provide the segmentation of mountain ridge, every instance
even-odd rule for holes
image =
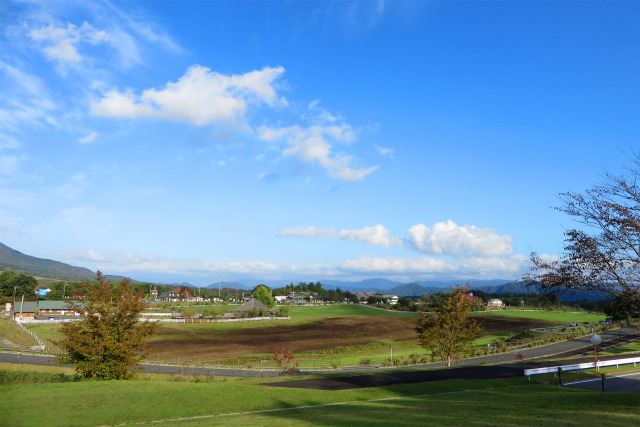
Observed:
[[[91,281],[96,280],[96,273],[89,269],[82,267],[73,266],[59,261],[31,256],[23,253],[0,243],[0,271],[11,270],[26,274],[55,280],[74,281]],[[109,281],[118,281],[125,278],[121,276],[105,275],[105,279]]]

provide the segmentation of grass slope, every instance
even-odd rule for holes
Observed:
[[[3,397],[0,401],[1,424],[14,426],[130,424],[198,417],[167,424],[190,425],[382,425],[419,425],[428,423],[439,425],[590,425],[636,426],[639,421],[640,395],[633,393],[597,393],[529,382],[524,378],[503,380],[467,381],[445,381],[388,387],[335,391],[275,388],[267,387],[255,380],[209,383],[182,383],[170,381],[85,381],[78,383],[40,384],[16,384],[2,386]],[[283,411],[248,413],[285,408],[299,408]]]
[[[6,339],[11,343],[16,345],[19,348],[28,348],[37,344],[34,339],[22,331],[15,322],[3,316],[0,319],[0,338]],[[8,345],[4,345],[0,342],[0,347],[8,347]]]

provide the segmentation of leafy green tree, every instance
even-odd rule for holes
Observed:
[[[358,296],[353,293],[348,291],[344,291],[344,296],[347,300],[348,301],[352,303],[358,303],[359,301]]]
[[[129,286],[129,280],[125,279],[113,288],[98,270],[97,275],[98,282],[96,286],[87,286],[88,290],[87,294],[80,297],[78,303],[72,303],[75,310],[81,313],[81,320],[77,322],[64,323],[60,331],[65,338],[55,342],[64,352],[55,359],[58,364],[72,364],[77,372],[85,377],[103,380],[133,378],[138,369],[137,365],[143,359],[148,339],[154,334],[158,323],[138,320],[139,313],[146,307],[141,293],[134,293]]]
[[[469,283],[464,287],[451,287],[452,293],[446,293],[446,298],[441,307],[433,307],[433,312],[420,311],[421,318],[416,320],[416,327],[422,347],[431,352],[434,358],[446,361],[447,366],[451,366],[452,359],[459,358],[473,354],[475,350],[474,345],[474,340],[481,336],[482,330],[477,322],[468,318],[472,307],[473,301],[465,296],[469,288]]]
[[[410,298],[402,297],[398,299],[398,301],[397,306],[406,309],[410,309],[413,303],[413,300]]]
[[[447,298],[447,294],[444,292],[438,292],[430,296],[431,297],[430,306],[435,308],[440,307],[442,307],[445,302]]]
[[[275,301],[271,294],[271,290],[265,285],[258,285],[253,292],[253,297],[255,298],[266,306],[272,309],[275,305]]]
[[[33,296],[35,293],[35,289],[37,285],[37,280],[32,276],[8,270],[0,273],[0,295],[5,296],[13,296],[14,294],[17,296]]]

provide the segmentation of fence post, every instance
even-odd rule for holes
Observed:
[[[562,367],[558,367],[558,374],[559,382],[559,386],[562,386],[562,380],[561,375],[562,371]]]

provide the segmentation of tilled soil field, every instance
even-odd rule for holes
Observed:
[[[164,360],[187,357],[191,359],[200,361],[232,358],[250,354],[270,354],[280,347],[288,348],[295,352],[327,349],[335,347],[368,344],[383,340],[398,341],[417,339],[413,319],[390,317],[372,317],[350,316],[323,319],[313,323],[293,325],[288,325],[281,322],[266,322],[259,324],[247,322],[246,327],[232,329],[219,327],[215,324],[181,324],[163,325],[149,347],[152,357],[156,356]],[[490,316],[473,317],[482,323],[487,333],[544,326],[546,322],[537,320]]]

